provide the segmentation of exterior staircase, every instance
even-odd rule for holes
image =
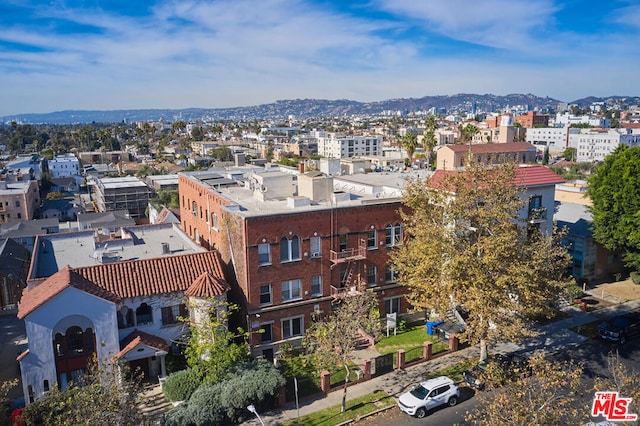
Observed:
[[[142,396],[142,402],[137,406],[142,413],[145,419],[144,425],[160,425],[163,417],[166,412],[173,408],[173,404],[163,395],[161,384],[156,384],[145,387]]]

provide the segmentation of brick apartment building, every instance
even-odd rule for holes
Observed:
[[[379,297],[381,315],[394,312],[405,313],[408,307],[403,295],[405,290],[397,284],[388,260],[389,250],[402,243],[402,230],[398,211],[401,207],[400,175],[375,173],[337,178],[314,172],[299,174],[267,171],[243,173],[239,179],[234,179],[231,172],[214,173],[210,172],[180,173],[179,182],[182,227],[185,233],[205,247],[219,250],[224,261],[232,268],[237,282],[228,298],[238,301],[246,311],[247,325],[252,332],[251,343],[254,355],[272,359],[282,342],[299,343],[306,330],[315,319],[331,312],[332,302],[354,290],[359,283],[373,288]]]

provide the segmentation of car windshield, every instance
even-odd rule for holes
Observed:
[[[430,391],[430,390],[426,388],[419,384],[413,388],[410,392],[413,396],[419,399],[423,399],[427,396]]]

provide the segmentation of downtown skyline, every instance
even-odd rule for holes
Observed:
[[[485,2],[432,0],[423,4],[411,0],[331,1],[278,0],[252,1],[159,1],[140,4],[123,1],[52,1],[48,3],[11,0],[0,5],[0,116],[25,113],[42,113],[72,109],[100,110],[155,108],[223,108],[269,103],[281,99],[349,99],[363,102],[460,93],[531,93],[568,102],[586,96],[637,95],[638,45],[640,41],[640,6],[631,1],[552,1],[490,0]]]

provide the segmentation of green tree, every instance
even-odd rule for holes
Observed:
[[[404,244],[390,254],[402,284],[409,288],[408,299],[415,308],[435,311],[443,317],[452,307],[452,303],[463,304],[468,315],[464,330],[459,336],[462,341],[480,345],[482,360],[487,358],[487,343],[495,339],[515,341],[535,334],[528,319],[547,313],[546,303],[556,301],[566,285],[562,279],[569,262],[569,256],[559,243],[559,235],[547,235],[541,232],[528,232],[526,219],[520,215],[526,204],[522,189],[513,185],[516,168],[514,164],[505,164],[491,169],[475,163],[470,163],[465,172],[449,174],[438,184],[417,180],[407,185],[404,202],[411,213],[402,215],[407,238]]]
[[[228,330],[229,316],[238,310],[237,305],[211,298],[212,305],[207,315],[200,315],[196,321],[193,317],[185,320],[191,323],[190,327],[191,333],[185,351],[186,360],[189,367],[195,370],[204,377],[206,382],[216,382],[220,380],[231,366],[248,360],[250,351],[247,341],[249,334],[239,327],[234,331]],[[190,312],[197,312],[195,306]]]
[[[610,250],[620,250],[624,252],[624,258],[627,265],[636,270],[640,270],[640,213],[640,154],[640,147],[627,147],[621,144],[614,152],[605,157],[604,162],[596,168],[595,173],[588,178],[589,185],[586,191],[592,202],[592,207],[594,239]]]
[[[348,295],[341,299],[339,304],[329,316],[313,324],[307,332],[305,339],[305,346],[308,352],[315,354],[318,364],[323,368],[331,368],[337,365],[341,365],[345,368],[346,372],[342,401],[342,413],[346,408],[347,387],[350,372],[349,363],[352,353],[356,347],[357,341],[361,336],[360,329],[375,337],[379,334],[379,317],[377,297],[371,289],[359,288],[356,294]]]
[[[434,155],[433,150],[437,144],[435,131],[438,129],[438,124],[435,115],[430,115],[425,122],[425,131],[424,140],[423,144],[427,152],[427,165],[429,169],[432,157]]]
[[[542,161],[543,166],[544,165],[548,165],[549,163],[550,156],[549,149],[550,148],[546,147],[545,148]]]
[[[414,154],[419,145],[417,139],[417,134],[410,132],[406,132],[401,141],[401,145],[406,151],[409,162],[411,162],[413,158],[413,154]]]
[[[210,150],[208,153],[208,155],[218,161],[233,161],[233,153],[229,147],[223,145]]]
[[[567,147],[563,152],[563,156],[565,160],[570,161],[576,161],[577,149],[573,147]]]
[[[581,376],[583,369],[582,365],[571,362],[552,361],[537,353],[529,361],[528,374],[520,374],[510,383],[492,392],[481,393],[474,411],[467,415],[466,420],[478,425],[527,425],[536,426],[582,424],[589,420],[589,408],[586,401],[582,397],[584,390],[581,380]]]
[[[70,383],[66,390],[59,390],[55,384],[46,397],[25,407],[22,413],[23,418],[26,424],[60,426],[91,425],[137,425],[142,423],[142,412],[137,408],[141,400],[142,385],[138,375],[129,373],[126,368],[109,365],[100,368],[94,360],[93,364],[81,378],[78,384]]]
[[[460,138],[459,142],[460,144],[471,143],[471,142],[476,134],[479,133],[479,129],[474,125],[469,123],[465,127],[461,124],[457,127],[460,134]]]

